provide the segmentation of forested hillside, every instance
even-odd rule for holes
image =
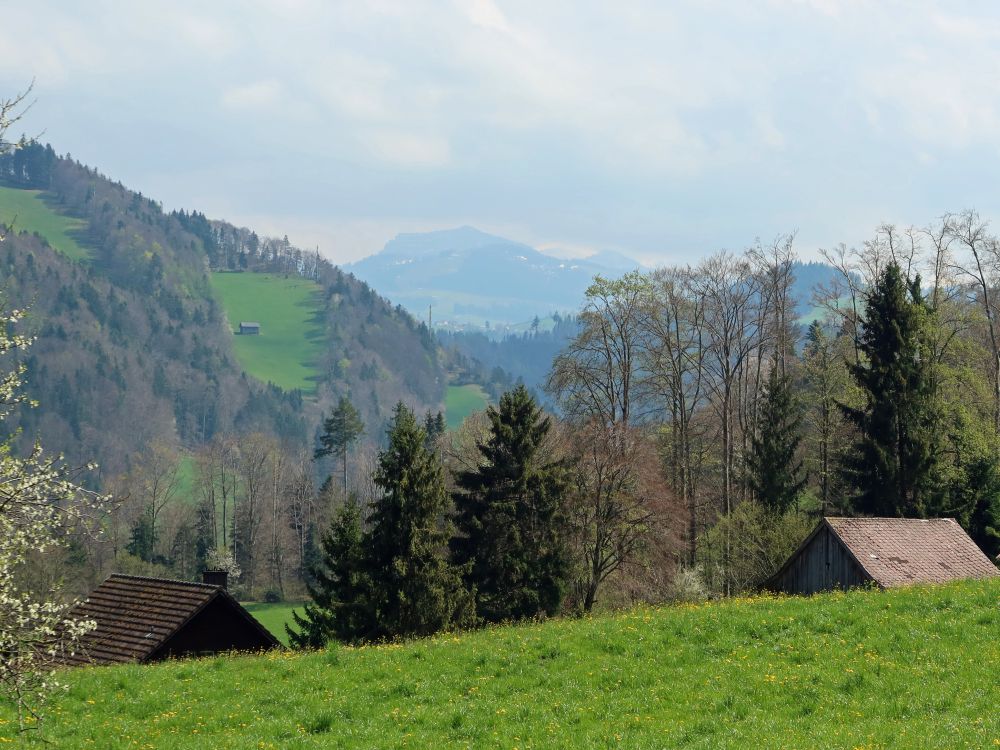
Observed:
[[[28,144],[0,158],[0,218],[7,234],[2,257],[6,304],[12,307],[31,306],[30,327],[39,336],[28,361],[30,394],[41,406],[17,415],[23,442],[39,437],[75,462],[99,461],[103,477],[128,469],[129,458],[157,440],[191,449],[222,433],[262,432],[298,446],[310,447],[322,413],[342,395],[352,398],[375,438],[392,406],[399,398],[421,409],[439,406],[445,383],[430,334],[400,308],[395,308],[362,283],[317,256],[294,247],[287,239],[270,239],[194,212],[165,213],[158,203],[40,145]],[[234,347],[236,321],[229,320],[211,275],[220,272],[250,275],[264,271],[315,283],[317,292],[308,389],[282,388],[257,379]],[[63,241],[67,236],[87,255],[68,251]],[[30,216],[24,212],[25,199],[39,208]]]

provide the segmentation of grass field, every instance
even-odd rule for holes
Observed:
[[[79,261],[88,259],[90,255],[89,251],[77,242],[74,236],[86,227],[86,222],[80,219],[64,216],[46,203],[41,192],[36,190],[24,190],[0,187],[0,224],[9,225],[13,220],[15,232],[25,231],[36,233],[45,238],[51,246],[70,258]]]
[[[231,326],[237,331],[240,321],[255,321],[261,324],[261,335],[234,336],[235,351],[246,372],[264,382],[271,382],[287,390],[300,389],[305,392],[313,392],[318,374],[317,366],[324,347],[324,330],[320,315],[320,288],[314,282],[297,277],[252,273],[213,273],[212,279],[213,286],[224,307]]]
[[[301,616],[303,606],[302,602],[290,603],[285,602],[277,603],[254,602],[243,605],[261,624],[283,643],[287,645],[287,634],[284,627],[285,623],[292,624],[292,609],[298,609]]]
[[[488,404],[488,397],[480,385],[474,385],[451,386],[447,387],[445,399],[445,414],[448,429],[455,429],[472,413],[479,410],[485,409]]]
[[[65,674],[71,689],[53,700],[43,732],[22,745],[67,748],[615,748],[992,748],[1000,744],[998,665],[1000,661],[1000,580],[887,592],[863,591],[802,598],[735,599],[711,604],[639,609],[617,615],[494,629],[403,644],[302,654],[279,652],[261,657],[220,657],[158,665],[82,669]],[[13,740],[13,715],[0,707],[0,734]]]

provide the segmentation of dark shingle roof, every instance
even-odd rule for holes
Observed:
[[[998,570],[954,519],[844,518],[826,518],[825,520],[858,562],[878,585],[886,588],[917,583],[936,583],[965,578],[981,578],[1000,575]]]
[[[77,653],[67,659],[70,664],[96,663],[121,663],[143,661],[151,656],[170,637],[217,597],[225,597],[249,619],[254,619],[220,586],[164,579],[114,574],[92,591],[88,598],[74,609],[73,617],[97,621],[97,628],[84,636]],[[253,620],[261,632],[267,632]]]

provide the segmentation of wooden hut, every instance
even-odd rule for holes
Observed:
[[[839,588],[843,589],[871,584],[884,588],[920,583],[939,583],[958,579],[997,576],[1000,572],[954,519],[846,518],[826,517],[775,574],[763,584],[763,589],[791,594],[810,594]]]
[[[239,323],[239,331],[240,335],[259,335],[261,326],[259,322],[244,321]]]
[[[73,617],[96,621],[98,627],[84,636],[76,653],[66,660],[72,664],[102,664],[157,661],[167,658],[213,654],[230,651],[263,651],[280,648],[280,643],[241,606],[226,590],[223,579],[220,585],[114,574],[97,587],[73,612]]]

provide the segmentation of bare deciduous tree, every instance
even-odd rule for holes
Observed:
[[[632,272],[617,280],[608,280],[598,276],[586,292],[586,301],[578,319],[581,325],[580,333],[555,360],[546,388],[559,398],[567,414],[582,421],[597,420],[606,426],[619,425],[628,427],[634,419],[635,399],[638,393],[641,340],[648,308],[649,282],[640,272]]]

